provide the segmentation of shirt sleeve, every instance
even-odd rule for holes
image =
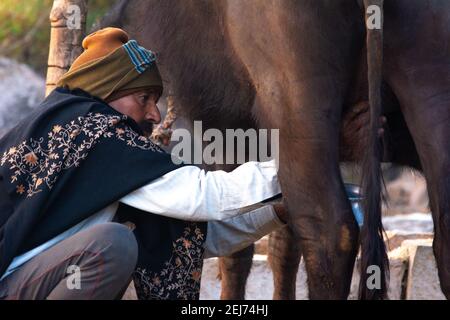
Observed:
[[[226,256],[243,249],[278,228],[285,225],[277,216],[271,205],[267,205],[238,216],[222,221],[214,221],[208,222],[207,233],[206,239],[204,245],[204,258],[208,258],[222,256]]]
[[[241,165],[231,172],[227,172],[220,170],[207,172],[195,166],[185,166],[170,172],[120,199],[120,202],[141,210],[178,219],[192,221],[200,221],[223,220],[238,215],[240,208],[254,204],[281,193],[275,160],[264,162],[248,162]]]

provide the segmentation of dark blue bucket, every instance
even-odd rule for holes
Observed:
[[[360,186],[359,186],[355,184],[345,184],[345,187],[348,199],[350,200],[353,213],[356,220],[360,228],[361,227],[362,227],[364,219],[364,216],[362,208],[362,200],[363,198]]]

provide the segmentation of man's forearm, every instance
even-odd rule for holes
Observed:
[[[278,228],[285,225],[278,217],[271,205],[266,205],[243,214],[223,221],[214,221],[208,222],[208,229],[205,244],[205,251],[204,258],[220,256],[226,256],[238,251],[248,246]]]
[[[183,220],[198,221],[224,220],[237,215],[240,208],[256,203],[281,193],[277,175],[275,160],[265,162],[246,162],[231,172],[219,171],[206,172],[194,166],[186,166],[173,171],[123,197],[120,201],[126,204],[144,211]]]

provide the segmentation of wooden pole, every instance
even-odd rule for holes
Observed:
[[[56,83],[64,73],[68,71],[72,63],[82,52],[82,41],[85,35],[87,11],[87,0],[54,0],[50,15],[51,31],[47,73],[46,86],[46,96],[56,87]]]

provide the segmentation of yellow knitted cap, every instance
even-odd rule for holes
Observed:
[[[151,51],[139,46],[135,40],[130,40],[126,32],[118,28],[106,28],[95,32],[87,36],[82,43],[84,51],[72,64],[68,72],[63,75],[56,86],[63,86],[72,89],[79,88],[95,96],[108,101],[111,96],[120,96],[120,90],[141,89],[147,87],[157,87],[162,95],[163,84],[160,74],[155,62],[156,58],[155,54]]]

